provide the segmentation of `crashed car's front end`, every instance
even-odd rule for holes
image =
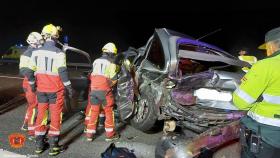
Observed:
[[[142,47],[134,59],[134,68],[135,75],[130,76],[124,75],[119,85],[119,96],[122,96],[122,102],[118,102],[119,109],[121,114],[128,108],[132,117],[131,124],[142,131],[147,131],[152,128],[157,120],[175,120],[177,125],[200,133],[214,126],[224,125],[238,119],[243,116],[243,112],[238,111],[232,103],[232,92],[236,89],[243,74],[241,68],[248,65],[216,47],[203,42],[197,41],[187,36],[165,29],[156,29],[155,33],[149,40],[145,47]],[[130,88],[120,90],[122,85],[131,85]],[[123,97],[133,93],[134,97],[129,97],[126,101]],[[129,113],[123,114],[124,118]]]
[[[239,84],[240,80],[244,74],[241,70],[242,67],[249,67],[249,64],[241,61],[222,50],[214,46],[193,39],[189,37],[176,32],[164,29],[156,29],[154,34],[149,40],[145,46],[137,50],[128,50],[136,53],[133,62],[133,69],[122,69],[121,75],[118,86],[118,99],[117,103],[120,114],[123,119],[131,118],[130,122],[132,126],[145,132],[150,130],[158,120],[165,120],[163,130],[166,135],[162,139],[156,147],[156,157],[165,157],[171,154],[171,157],[193,157],[198,155],[204,147],[209,149],[218,147],[237,138],[239,133],[239,119],[244,116],[244,112],[238,111],[232,102],[232,94]],[[194,139],[184,139],[180,136],[174,136],[170,132],[174,131],[176,126],[191,130],[198,134]]]

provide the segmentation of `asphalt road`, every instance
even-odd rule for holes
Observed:
[[[63,121],[62,128],[62,134],[60,143],[68,148],[66,151],[58,155],[59,158],[90,158],[88,157],[96,158],[100,157],[101,153],[111,144],[106,142],[105,143],[104,128],[99,128],[97,138],[92,142],[87,142],[83,133],[84,128],[82,116],[78,109],[76,112],[69,114],[67,118]],[[26,104],[20,104],[20,105],[0,115],[0,158],[23,158],[21,155],[25,155],[28,157],[49,157],[47,151],[40,155],[34,154],[35,144],[27,139],[23,147],[21,148],[12,148],[9,143],[8,137],[10,134],[17,133],[23,134],[27,137],[26,132],[21,131],[20,128],[22,124],[26,108]],[[159,132],[155,132],[147,134],[140,131],[128,125],[122,124],[117,124],[117,128],[121,135],[121,138],[117,141],[115,143],[117,147],[126,147],[131,150],[134,150],[135,155],[139,158],[153,158],[155,153],[155,146],[162,135],[161,128],[159,128]],[[7,70],[3,70],[3,67],[0,67],[0,101],[2,102],[7,100],[5,98],[21,94],[20,93],[21,79],[18,79],[16,73],[11,73],[8,75],[16,78],[6,78],[1,76],[5,76]],[[214,158],[236,158],[240,157],[240,147],[238,143],[236,143],[223,148],[214,154]],[[20,154],[20,155],[9,155],[10,152]],[[8,66],[6,69],[12,68]],[[78,108],[83,110],[83,107]],[[189,135],[193,134],[188,132]]]
[[[98,158],[101,154],[111,144],[105,141],[104,128],[99,128],[97,138],[92,142],[87,142],[83,132],[84,129],[83,120],[78,109],[85,109],[82,107],[76,108],[76,113],[69,114],[67,118],[63,121],[62,128],[62,134],[60,144],[66,146],[67,150],[56,157],[67,158],[87,158],[89,157]],[[32,157],[48,157],[48,151],[46,151],[42,154],[38,156],[33,152],[35,148],[34,143],[26,139],[24,146],[21,148],[12,148],[9,143],[8,137],[10,134],[17,133],[23,134],[27,137],[26,132],[20,130],[26,110],[26,104],[22,104],[0,115],[0,158],[5,158],[20,157],[2,154],[11,152]],[[135,155],[140,158],[153,158],[154,156],[155,145],[163,133],[161,131],[148,134],[142,132],[128,125],[122,124],[117,124],[117,128],[121,135],[121,138],[115,142],[117,147],[126,147],[131,150],[134,150]],[[4,103],[12,97],[20,95],[22,93],[21,88],[22,79],[18,78],[18,67],[12,64],[10,65],[1,66],[0,69],[0,105]],[[4,77],[9,75],[9,78]],[[9,74],[5,73],[9,72]]]
[[[80,114],[76,113],[63,122],[62,133],[63,136],[60,142],[68,147],[66,151],[60,154],[58,157],[65,158],[73,157],[86,158],[91,157],[95,158],[100,157],[100,154],[111,144],[106,142],[105,143],[104,130],[105,129],[99,128],[99,133],[96,139],[92,142],[86,142],[83,132],[84,127],[82,123],[83,120],[81,119]],[[119,124],[117,125],[121,135],[121,138],[117,141],[115,143],[117,147],[126,147],[134,151],[135,155],[140,158],[154,158],[154,153],[155,145],[159,138],[161,137],[162,133],[160,132],[153,134],[146,134],[128,125]],[[27,155],[31,157],[37,157],[34,152],[34,143],[26,139],[25,144],[22,148],[17,149],[11,147],[9,143],[8,136],[13,133],[20,133],[26,135],[26,133],[20,130],[21,125],[23,120],[24,112],[27,105],[24,104],[0,116],[1,123],[0,124],[0,148],[5,150],[23,155]],[[41,155],[38,157],[48,157],[48,150]]]

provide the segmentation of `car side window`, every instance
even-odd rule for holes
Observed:
[[[181,72],[183,76],[185,75],[198,73],[204,71],[206,67],[198,61],[189,59],[187,58],[179,58],[178,68]]]
[[[147,61],[148,60],[157,67],[157,68],[162,69],[165,67],[165,61],[164,52],[161,45],[159,40],[155,39],[156,40],[153,40],[151,45],[149,53],[147,57]]]

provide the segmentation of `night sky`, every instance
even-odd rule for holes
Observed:
[[[117,1],[112,2],[108,1],[99,1],[101,2],[77,0],[72,2],[62,1],[57,2],[53,1],[22,1],[18,2],[11,0],[1,5],[0,15],[1,19],[0,32],[0,49],[1,53],[6,51],[9,47],[17,43],[25,43],[26,36],[32,31],[40,31],[45,24],[51,23],[62,26],[64,35],[67,34],[70,38],[70,45],[86,51],[90,53],[92,57],[98,56],[101,48],[106,42],[113,41],[118,45],[119,50],[126,50],[129,46],[133,46],[137,48],[144,45],[155,29],[164,27],[170,29],[187,34],[195,38],[198,38],[217,29],[222,30],[201,40],[215,45],[235,55],[239,49],[246,49],[251,53],[256,55],[262,57],[262,53],[256,49],[264,40],[264,34],[269,30],[280,25],[280,5],[272,3],[245,2],[231,1],[219,2],[211,1],[206,3],[202,1],[191,1],[187,0],[183,1],[156,1],[152,2],[146,1],[133,1],[129,3]]]

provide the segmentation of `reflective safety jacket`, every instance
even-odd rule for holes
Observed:
[[[97,59],[93,62],[93,64],[91,76],[91,89],[100,90],[110,90],[112,87],[112,81],[117,79],[117,65],[113,62],[115,62],[114,59],[105,54],[101,57]]]
[[[280,73],[279,69],[280,57],[280,50],[271,56],[265,59],[261,60],[254,64],[247,74],[242,78],[242,82],[240,86],[236,90],[233,95],[233,102],[239,109],[244,110],[248,110],[247,115],[259,123],[274,126],[280,127]]]
[[[257,62],[257,58],[254,56],[240,55],[242,56],[238,56],[239,60],[247,62],[251,65],[255,64]],[[243,67],[242,70],[246,72],[250,71],[249,70],[249,68],[247,67]]]
[[[28,49],[20,56],[19,71],[21,76],[22,74],[23,78],[24,76],[23,85],[28,86],[28,84],[34,84],[34,78],[30,77],[33,75],[33,71],[30,69],[31,59],[32,51],[35,49],[31,47],[28,47]],[[28,80],[29,78],[30,80],[30,81]]]
[[[57,92],[64,89],[64,86],[72,85],[68,77],[68,74],[66,66],[66,56],[64,52],[55,46],[55,42],[50,40],[51,41],[46,41],[42,47],[34,50],[31,57],[31,62],[30,69],[31,69],[35,72],[37,89],[40,92]]]

